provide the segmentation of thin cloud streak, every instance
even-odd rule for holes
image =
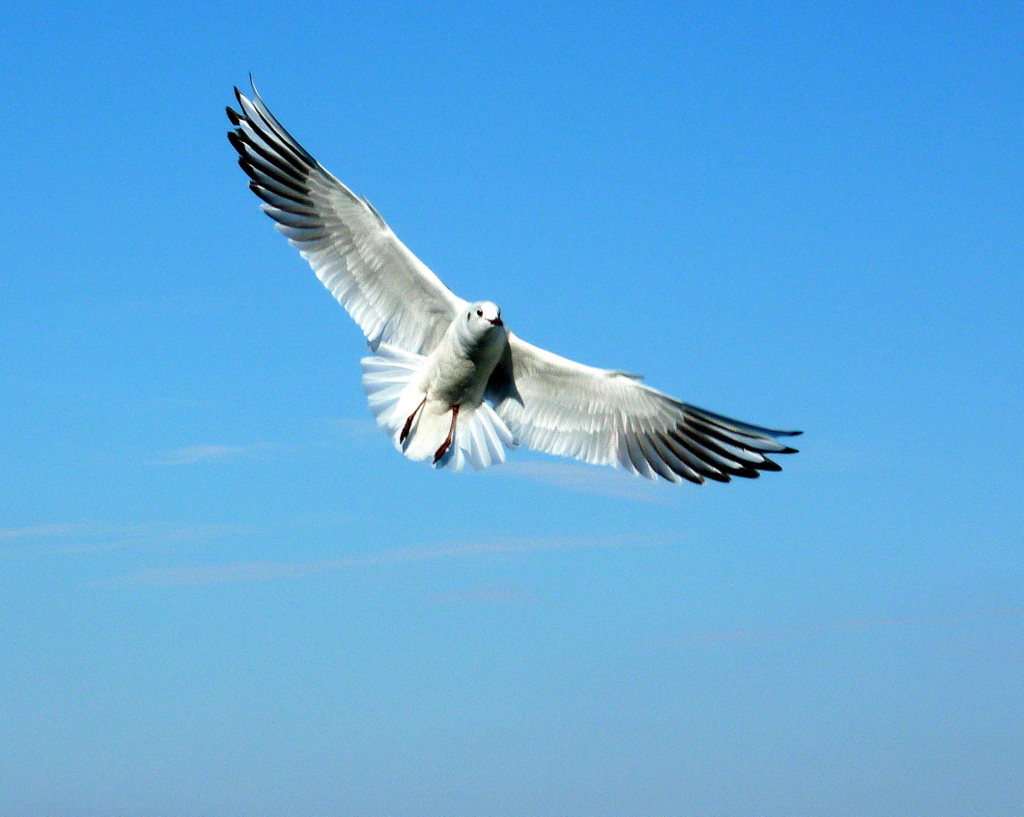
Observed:
[[[397,549],[308,562],[245,562],[205,566],[153,568],[106,580],[102,584],[139,585],[190,586],[299,578],[344,570],[365,569],[434,560],[519,554],[568,549],[630,547],[663,544],[661,539],[630,537],[607,537],[591,538],[577,537],[553,539],[514,539],[485,542]]]
[[[526,480],[565,490],[651,503],[665,503],[670,495],[664,491],[665,487],[622,471],[590,465],[580,465],[568,462],[552,462],[532,460],[505,462],[491,470],[495,475]]]
[[[231,536],[250,535],[261,532],[259,528],[249,525],[225,524],[205,524],[177,527],[154,523],[123,525],[99,525],[92,523],[55,523],[29,527],[0,529],[0,543],[9,542],[22,545],[23,556],[28,542],[41,543],[41,547],[30,548],[37,555],[57,555],[80,554],[113,550],[126,547],[140,547],[186,541],[195,542]]]
[[[433,605],[446,606],[469,603],[508,604],[533,604],[537,602],[535,596],[527,590],[516,586],[496,585],[498,586],[481,586],[459,590],[434,593],[424,595],[424,600]]]
[[[149,400],[149,404],[153,406],[168,407],[173,409],[194,410],[204,410],[213,408],[219,405],[215,401],[208,399],[180,398],[174,397],[156,397]]]
[[[144,547],[179,542],[198,542],[232,536],[254,535],[262,531],[255,526],[226,524],[208,524],[165,529],[154,526],[141,526],[125,529],[119,533],[108,531],[103,535],[111,538],[101,541],[84,542],[58,549],[53,552],[61,554],[77,554],[98,552],[130,547]]]
[[[373,418],[356,418],[338,417],[325,421],[325,426],[332,434],[347,440],[361,442],[369,438],[374,438],[381,433]]]
[[[150,463],[161,466],[183,466],[231,461],[251,456],[273,454],[279,455],[300,454],[352,444],[361,444],[380,433],[373,419],[353,418],[332,418],[318,423],[319,430],[315,438],[300,442],[271,442],[263,441],[239,445],[229,445],[214,443],[202,443],[170,450]]]
[[[43,525],[17,528],[0,529],[0,542],[14,541],[29,538],[48,538],[58,536],[68,536],[79,535],[90,530],[90,526],[82,524],[47,524]]]
[[[156,461],[156,465],[175,466],[188,465],[206,462],[217,462],[253,453],[271,447],[266,444],[258,444],[246,446],[232,446],[216,444],[200,444],[173,450],[161,459]]]

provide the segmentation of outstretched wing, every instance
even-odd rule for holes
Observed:
[[[228,108],[227,115],[236,128],[227,135],[239,155],[239,164],[251,179],[249,188],[264,201],[260,208],[277,222],[276,227],[300,252],[326,286],[359,325],[371,343],[387,342],[412,353],[427,354],[436,346],[453,318],[468,304],[453,294],[397,237],[366,199],[358,197],[324,168],[277,122],[253,87],[252,101],[235,89],[241,113]]]
[[[701,484],[707,478],[727,483],[732,476],[755,478],[762,471],[782,470],[764,454],[796,453],[777,438],[795,436],[801,432],[772,430],[739,422],[678,401],[641,383],[635,376],[582,365],[524,342],[510,333],[508,350],[488,385],[488,394],[499,416],[526,447],[548,453],[576,458],[589,463],[618,466],[651,479],[660,476],[675,483],[685,479]]]

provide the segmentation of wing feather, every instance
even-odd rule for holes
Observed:
[[[228,117],[235,128],[227,136],[239,155],[239,163],[250,179],[250,188],[262,200],[261,209],[276,222],[275,226],[299,251],[323,283],[344,306],[371,342],[385,342],[415,354],[427,354],[436,346],[453,318],[468,304],[453,294],[395,235],[368,201],[359,197],[325,169],[285,130],[268,110],[254,87],[252,100],[234,89],[241,113],[228,108]]]
[[[778,439],[801,433],[775,430],[734,420],[681,402],[640,382],[633,375],[586,366],[540,349],[509,333],[509,346],[487,389],[497,413],[525,446],[556,455],[571,456],[590,463],[614,465],[652,479],[701,483],[708,479],[727,482],[733,477],[756,478],[760,472],[781,470],[766,454],[796,452]]]

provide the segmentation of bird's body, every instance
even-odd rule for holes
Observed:
[[[730,476],[757,477],[761,470],[781,470],[765,453],[793,453],[777,438],[799,434],[750,425],[688,405],[643,384],[637,376],[585,366],[530,345],[507,330],[496,305],[486,300],[471,304],[456,296],[400,242],[377,212],[324,169],[278,123],[255,92],[251,101],[235,89],[242,113],[227,109],[235,129],[228,134],[264,210],[308,261],[321,280],[350,313],[367,336],[372,354],[362,360],[363,386],[378,424],[407,457],[458,470],[467,462],[479,469],[505,460],[505,451],[520,445],[597,464],[618,466],[650,478],[729,481]]]
[[[458,318],[452,321],[437,348],[428,356],[424,371],[424,389],[428,399],[436,399],[452,405],[469,404],[475,408],[482,402],[488,381],[504,352],[508,342],[507,333],[500,319],[500,312],[494,303],[480,302],[467,308],[464,320]]]
[[[474,467],[481,468],[503,458],[503,448],[517,446],[512,434],[484,401],[488,383],[508,345],[507,334],[496,305],[487,302],[469,305],[464,314],[453,320],[437,345],[430,354],[420,359],[389,346],[378,347],[376,355],[363,359],[363,385],[369,396],[371,408],[400,451],[413,460],[433,459],[433,463],[460,467],[464,449]]]

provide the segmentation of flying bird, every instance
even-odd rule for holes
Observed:
[[[801,432],[774,430],[740,422],[682,402],[642,383],[640,376],[582,365],[527,343],[508,330],[497,305],[488,301],[468,302],[457,296],[401,242],[366,198],[359,197],[323,167],[277,122],[254,87],[251,100],[234,88],[240,111],[226,108],[234,129],[227,134],[262,208],[363,330],[371,353],[362,360],[362,384],[378,425],[407,458],[460,471],[468,461],[477,470],[505,460],[505,449],[526,448],[624,469],[651,479],[728,482],[732,476],[755,478],[762,471],[782,470],[766,455],[796,453],[780,440]]]

